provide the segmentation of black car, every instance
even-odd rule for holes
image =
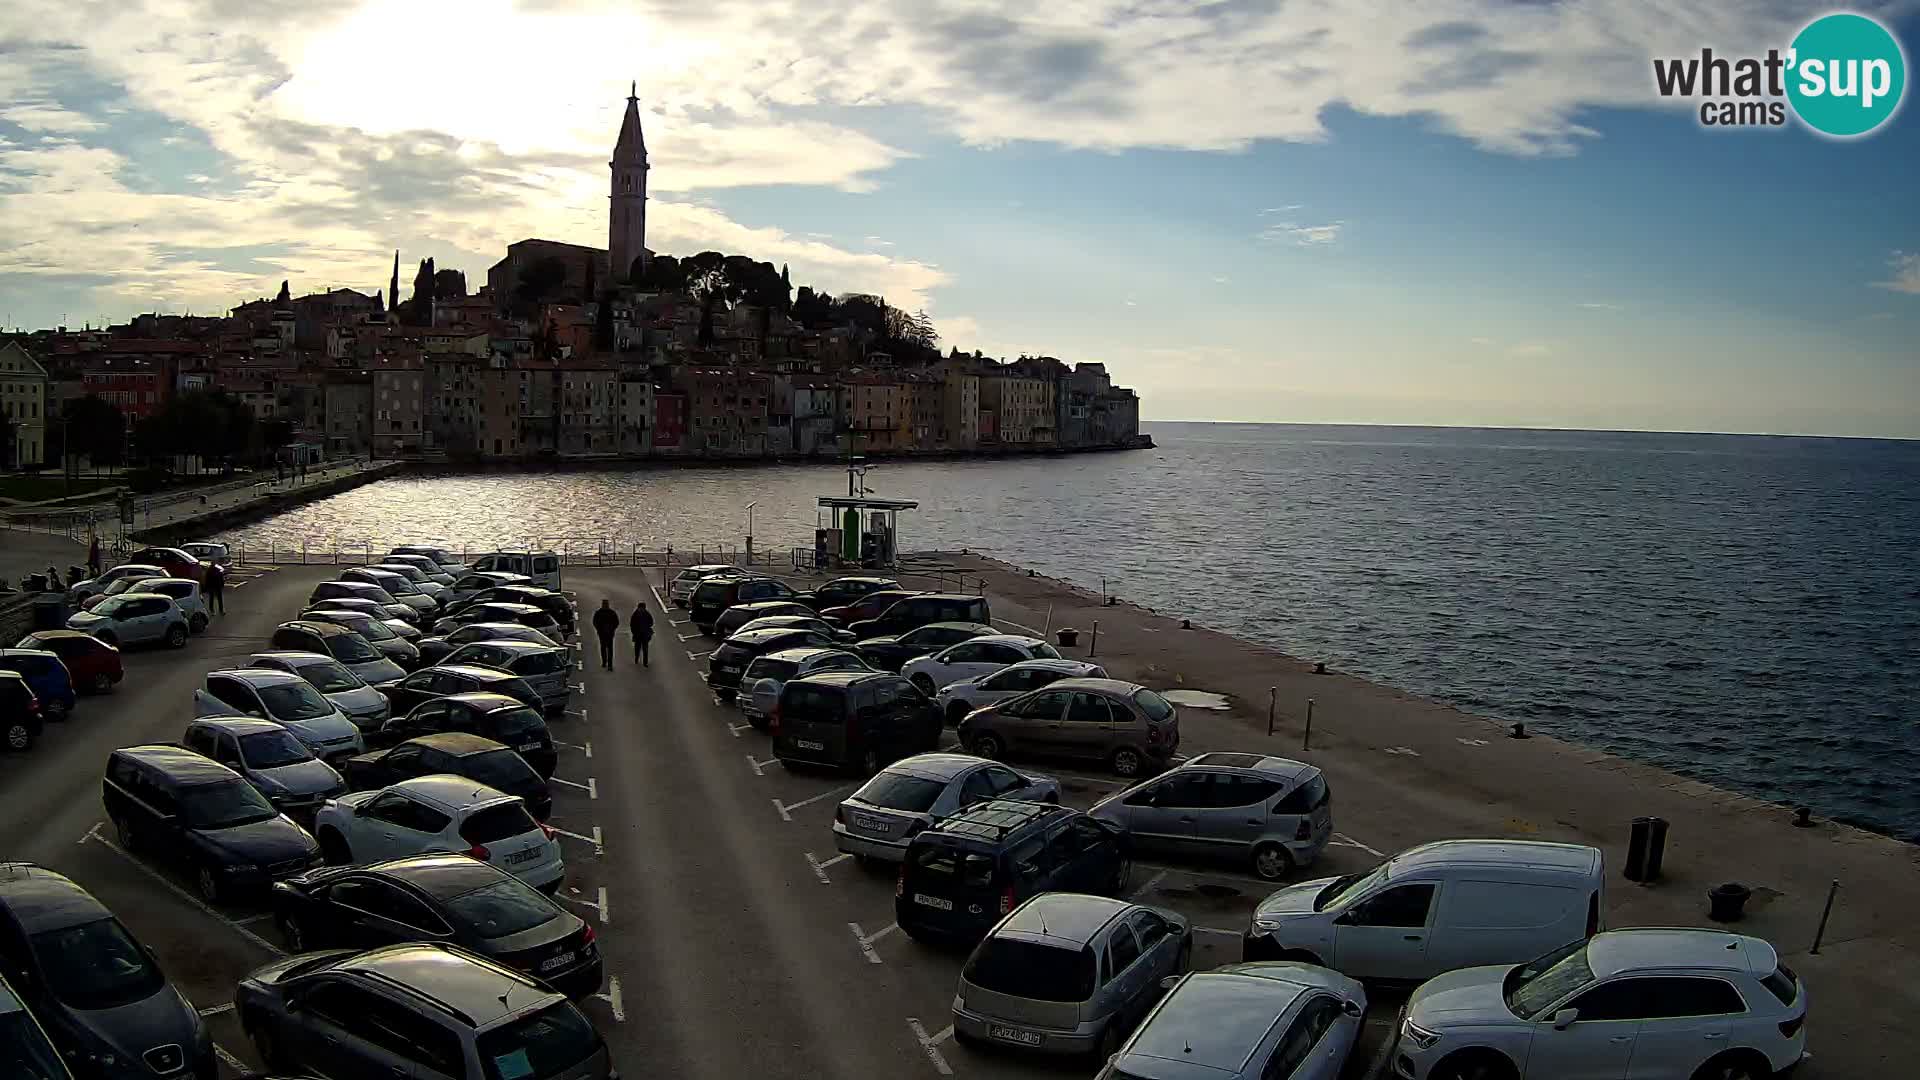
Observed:
[[[895,887],[896,921],[915,940],[974,942],[1022,902],[1045,891],[1121,896],[1125,888],[1129,862],[1119,830],[1076,810],[1055,804],[991,799],[974,804],[912,838]]]
[[[793,600],[798,594],[782,580],[763,577],[716,577],[700,582],[689,597],[688,608],[691,619],[702,633],[711,635],[720,614],[729,607],[749,602],[775,600]]]
[[[0,735],[4,735],[5,749],[12,752],[27,751],[43,732],[44,718],[40,702],[21,675],[12,671],[0,671]]]
[[[725,700],[730,700],[737,695],[741,677],[747,665],[758,656],[784,649],[810,647],[838,647],[838,643],[824,633],[806,628],[770,628],[735,634],[713,651],[709,657],[708,684],[715,694]]]
[[[900,589],[900,584],[895,579],[873,576],[847,576],[831,580],[811,590],[800,593],[793,599],[818,611],[852,604],[872,592],[883,590]]]
[[[749,623],[763,617],[779,616],[812,617],[824,631],[834,629],[819,618],[814,610],[796,602],[784,600],[760,600],[735,605],[725,610],[716,618],[713,633],[714,637],[724,640]]]
[[[460,854],[426,854],[360,867],[328,867],[275,884],[273,895],[276,922],[290,953],[338,947],[362,949],[413,941],[438,941],[456,944],[535,978],[576,999],[600,990],[603,966],[591,926],[501,868]]]
[[[908,681],[889,672],[822,672],[786,682],[768,724],[774,754],[782,762],[856,769],[868,776],[901,758],[938,749],[944,734],[944,722],[936,705]]]
[[[544,822],[551,813],[552,799],[548,784],[520,753],[493,739],[465,732],[451,731],[413,737],[388,749],[345,759],[343,770],[348,787],[355,791],[377,790],[419,776],[451,773],[522,798],[535,818]]]
[[[542,698],[525,680],[509,672],[477,665],[438,665],[411,673],[398,682],[378,688],[389,698],[394,716],[400,716],[430,700],[455,694],[478,693],[504,694],[538,709],[545,707]]]
[[[900,635],[919,627],[938,622],[965,622],[992,624],[990,609],[985,596],[966,594],[922,593],[900,599],[888,607],[876,618],[851,623],[849,628],[857,638],[863,640],[882,635]]]
[[[564,636],[556,620],[542,608],[534,605],[512,602],[491,601],[463,607],[458,613],[441,617],[433,625],[432,634],[443,635],[465,625],[478,622],[505,622],[516,623],[542,632],[557,641]]]
[[[103,804],[124,849],[183,864],[193,872],[201,896],[216,903],[232,895],[264,890],[273,882],[321,864],[320,846],[308,832],[283,815],[240,774],[200,754],[178,746],[150,745],[117,749],[110,754],[103,783]]]
[[[917,627],[897,636],[870,637],[857,643],[851,648],[876,669],[898,671],[909,661],[972,638],[996,633],[990,625],[968,622],[942,622]]]
[[[426,701],[405,715],[392,718],[384,725],[375,741],[388,745],[423,735],[452,731],[478,735],[500,743],[520,754],[543,778],[552,776],[558,756],[541,710],[518,699],[495,693],[466,693]]]
[[[199,1014],[169,982],[150,949],[133,937],[102,903],[67,877],[30,863],[0,863],[0,970],[41,1022],[79,1080],[216,1080],[217,1066],[211,1035]],[[9,1059],[0,1045],[0,1061]]]
[[[512,584],[488,588],[449,606],[443,615],[453,615],[480,603],[515,603],[538,607],[549,614],[566,634],[574,629],[575,613],[574,605],[561,593],[531,584]]]
[[[478,641],[501,640],[515,640],[566,647],[557,640],[518,623],[490,622],[466,624],[445,634],[422,639],[417,643],[420,655],[427,666],[437,665],[460,646]]]

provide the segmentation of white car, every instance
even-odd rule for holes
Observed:
[[[523,800],[464,777],[436,774],[403,781],[379,790],[344,795],[324,803],[316,816],[314,832],[328,863],[372,863],[421,853],[453,852],[486,861],[552,894],[564,878],[564,862],[556,833],[534,820]]]
[[[901,668],[901,673],[930,697],[940,688],[961,680],[987,675],[1021,661],[1039,659],[1058,660],[1061,655],[1043,640],[1035,637],[1009,634],[991,634],[965,640],[930,655],[913,659]]]
[[[942,687],[931,696],[951,726],[972,711],[1067,678],[1104,678],[1108,675],[1103,667],[1089,662],[1063,659],[1024,660],[986,674],[960,680]]]
[[[413,555],[422,556],[432,560],[444,572],[456,578],[468,572],[468,565],[455,557],[445,548],[427,545],[401,545],[391,549],[390,555]]]
[[[374,565],[371,569],[393,572],[407,579],[415,588],[438,604],[444,604],[450,594],[448,587],[436,580],[420,568],[409,563],[383,563]]]
[[[701,564],[684,568],[669,582],[668,601],[675,606],[685,607],[692,592],[701,582],[711,577],[723,575],[745,575],[746,571],[736,566],[721,564]]]
[[[66,624],[68,629],[87,633],[108,644],[118,647],[151,642],[162,642],[174,648],[185,646],[191,632],[187,616],[169,596],[131,591],[105,599],[90,610],[78,612],[69,617]]]
[[[390,717],[390,703],[384,694],[370,686],[353,671],[331,656],[306,651],[276,651],[254,654],[248,658],[247,667],[284,671],[304,679],[345,715],[363,732],[376,730]]]
[[[231,553],[227,544],[213,541],[183,543],[179,548],[202,562],[219,565],[225,570],[231,563]]]
[[[440,606],[438,602],[416,586],[411,579],[395,571],[368,566],[351,568],[340,572],[338,579],[351,582],[356,581],[378,586],[383,589],[401,604],[419,613],[424,618],[429,618],[437,613]]]
[[[189,579],[162,576],[140,580],[126,591],[151,593],[170,597],[187,617],[190,631],[196,634],[204,632],[210,621],[210,611],[205,602],[200,584]]]
[[[742,712],[754,729],[764,730],[767,716],[778,701],[782,687],[789,680],[828,671],[858,671],[871,670],[870,666],[856,654],[839,649],[816,647],[805,647],[777,651],[753,659],[742,674],[740,684],[744,691],[736,697]]]
[[[450,589],[458,577],[428,556],[402,553],[393,553],[382,558],[381,566],[398,564],[412,566],[420,570],[431,580]]]
[[[166,577],[167,573],[164,568],[150,564],[123,564],[103,572],[100,576],[71,583],[68,590],[70,601],[76,605],[90,597],[102,594],[111,586],[120,580]]]
[[[1392,1056],[1395,1074],[1405,1080],[1499,1076],[1523,1080],[1660,1080],[1696,1078],[1759,1080],[1797,1064],[1805,1055],[1807,990],[1766,941],[1717,930],[1650,928],[1604,932],[1521,965],[1466,968],[1429,979],[1410,995]]]
[[[501,572],[486,572],[472,571],[459,576],[450,590],[448,605],[455,605],[484,590],[499,586],[519,584],[532,584],[532,579],[524,575]]]
[[[202,688],[193,692],[196,716],[250,716],[274,721],[287,729],[317,757],[333,765],[365,751],[363,736],[347,715],[303,678],[285,671],[263,668],[245,668],[208,672]]]

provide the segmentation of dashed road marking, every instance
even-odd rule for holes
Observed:
[[[917,1018],[910,1017],[907,1021],[909,1027],[916,1040],[938,1073],[944,1076],[954,1075],[952,1069],[939,1049],[939,1043],[952,1034],[951,1025],[938,1036],[930,1037],[921,1021]]]
[[[697,633],[692,635],[676,634],[676,637],[683,643],[705,637],[701,634]]]
[[[783,821],[791,821],[790,812],[827,798],[845,794],[853,790],[853,785],[847,785],[810,797],[795,804],[784,804],[778,798],[770,800],[773,804]]]
[[[1420,753],[1416,750],[1412,748],[1403,746],[1395,746],[1393,747],[1384,748],[1384,752],[1390,755],[1420,757]]]
[[[730,734],[739,739],[741,731],[751,729],[752,725],[747,723],[735,724],[728,722],[727,725]]]
[[[713,650],[709,650],[698,652],[688,650],[687,655],[692,662],[710,656]]]
[[[572,690],[583,696],[587,696],[587,685],[583,680],[582,682],[571,685]]]
[[[596,859],[604,856],[604,847],[601,828],[596,825],[592,827],[590,836],[576,833],[548,824],[548,828],[558,835],[567,837],[580,842],[594,845]]]
[[[745,755],[750,767],[756,776],[764,776],[764,768],[777,763],[779,759],[775,757],[762,761],[757,760],[752,754]]]
[[[1330,845],[1352,847],[1366,852],[1378,858],[1386,858],[1385,853],[1377,849],[1359,841],[1341,832],[1333,832]]]
[[[586,720],[588,715],[585,707],[577,710],[572,709],[564,710],[564,715],[569,716],[576,717],[582,720]]]
[[[824,861],[820,861],[810,852],[805,852],[805,856],[813,872],[820,882],[824,884],[832,884],[826,872],[827,868],[851,857],[849,853],[843,853]]]
[[[588,792],[590,799],[597,799],[597,778],[590,777],[585,784],[572,781],[556,776],[548,777],[549,783],[557,783]]]
[[[1476,738],[1456,737],[1455,741],[1463,745],[1473,747],[1489,745],[1489,740]]]
[[[232,1011],[236,1008],[232,1002],[222,1004],[198,1010],[199,1014],[203,1019],[224,1014]]]
[[[555,745],[565,747],[582,751],[588,759],[593,757],[593,750],[590,742],[581,744],[572,743],[559,740],[554,740]]]
[[[608,992],[593,995],[597,998],[608,1003],[614,1018],[618,1023],[626,1020],[623,1004],[621,985],[617,977],[608,979]]]

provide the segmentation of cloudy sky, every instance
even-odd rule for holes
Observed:
[[[1832,143],[1794,128],[1712,133],[1652,94],[1650,57],[1782,47],[1822,3],[1607,0],[1053,0],[638,0],[414,0],[293,6],[256,0],[11,1],[0,7],[0,319],[10,326],[73,325],[150,310],[214,312],[273,290],[383,285],[393,249],[480,277],[508,243],[531,235],[604,246],[606,161],[630,78],[639,81],[653,160],[650,247],[682,255],[711,247],[792,265],[795,280],[927,309],[950,345],[1102,362],[1143,394],[1148,418],[1461,424],[1920,435],[1920,120],[1910,108],[1872,139]],[[1920,40],[1920,2],[1868,4],[1908,42]]]

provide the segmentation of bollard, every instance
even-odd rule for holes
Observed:
[[[1273,736],[1276,713],[1277,687],[1270,687],[1269,716],[1267,733],[1269,737]]]
[[[1742,919],[1744,904],[1751,898],[1752,890],[1739,882],[1725,882],[1708,891],[1709,905],[1709,918],[1718,922],[1734,922]]]
[[[1314,669],[1314,674],[1319,675],[1323,675],[1327,673],[1327,668],[1325,662],[1317,662]]]
[[[1303,732],[1302,751],[1309,751],[1315,700],[1309,697],[1307,704],[1305,723]]]
[[[1838,879],[1832,879],[1829,893],[1824,905],[1822,915],[1809,953],[1815,955],[1819,953],[1824,934],[1839,885]]]
[[[1523,722],[1516,722],[1512,725],[1509,737],[1513,739],[1527,739],[1531,737],[1526,731],[1525,726]]]
[[[1192,630],[1192,625],[1189,619],[1182,619],[1181,624],[1181,630]]]
[[[1796,808],[1795,815],[1791,825],[1800,828],[1810,828],[1813,824],[1810,819],[1811,810],[1809,806],[1802,805]]]
[[[1088,656],[1092,658],[1096,653],[1099,628],[1099,620],[1094,620],[1092,626]]]

